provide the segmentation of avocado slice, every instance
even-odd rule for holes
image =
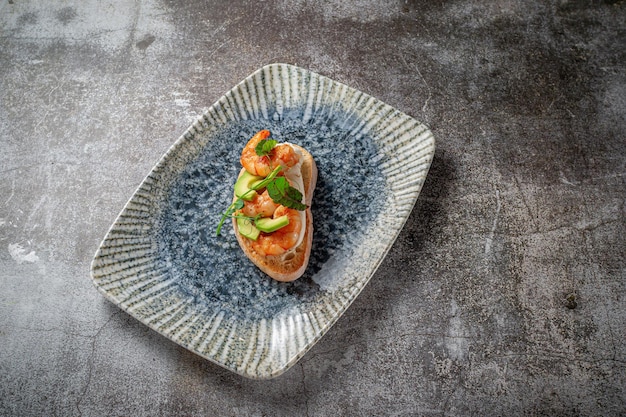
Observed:
[[[249,173],[248,171],[244,171],[242,175],[238,178],[234,186],[235,195],[240,198],[247,201],[251,201],[254,197],[256,192],[250,188],[264,179],[263,177],[254,175]]]
[[[243,236],[256,241],[261,231],[254,225],[250,219],[246,218],[238,217],[237,220],[237,225],[239,233]]]
[[[256,228],[263,232],[270,233],[275,231],[289,224],[289,220],[287,215],[284,215],[277,218],[261,218],[255,221]]]

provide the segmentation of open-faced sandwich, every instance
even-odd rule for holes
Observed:
[[[310,153],[300,146],[289,143],[280,143],[270,138],[270,130],[261,130],[249,140],[242,152],[240,160],[242,167],[235,184],[233,202],[224,214],[218,228],[218,235],[225,219],[231,217],[238,242],[247,257],[266,274],[278,281],[292,281],[302,276],[307,266],[311,251],[313,231],[313,221],[310,207],[317,178],[317,167]]]

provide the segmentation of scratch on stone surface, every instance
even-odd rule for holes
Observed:
[[[227,40],[223,42],[207,54],[207,58],[211,58],[214,54],[224,46],[232,42],[231,41],[229,38],[228,40]]]
[[[449,412],[449,405],[450,401],[455,394],[459,388],[461,383],[458,379],[452,391],[449,395],[447,395],[444,403],[442,407],[442,412],[444,416],[449,415],[456,415],[454,414]]]
[[[128,39],[126,42],[127,48],[126,48],[129,52],[136,43],[136,36],[137,28],[141,14],[142,6],[142,0],[138,0],[136,4],[134,13],[133,14],[128,35]]]
[[[11,183],[11,192],[8,198],[7,199],[4,203],[4,205],[7,205],[13,197],[15,192],[15,179],[13,179]],[[0,171],[3,172],[9,172],[7,171]]]
[[[93,369],[93,361],[96,348],[96,342],[99,336],[106,327],[112,320],[115,316],[120,314],[122,310],[117,310],[119,311],[114,312],[92,337],[91,350],[88,360],[88,370],[87,379],[84,389],[77,400],[76,404],[76,408],[78,412],[79,416],[82,416],[82,412],[80,408],[81,403],[85,397],[89,389],[91,381]]]
[[[425,111],[432,96],[432,91],[426,80],[421,73],[418,67],[416,65],[415,68],[425,85],[427,89],[428,93],[428,95],[422,108],[422,112],[426,112]]]
[[[624,359],[609,357],[611,358],[584,359],[586,358],[573,357],[566,352],[566,353],[546,351],[534,353],[528,353],[524,352],[499,354],[491,355],[492,358],[496,358],[505,359],[521,357],[527,358],[550,359],[555,359],[564,360],[575,363],[593,365],[603,362],[609,362],[619,364],[626,367],[626,360]]]
[[[558,96],[553,99],[549,105],[546,110],[549,111],[550,111],[555,103],[563,97],[563,94],[559,94]]]
[[[215,36],[218,32],[224,32],[227,26],[237,22],[243,17],[240,16],[233,20],[231,19],[227,19],[211,33],[211,36]],[[206,21],[205,24],[210,27],[210,22]]]
[[[77,332],[69,331],[67,329],[60,327],[27,327],[15,325],[9,325],[4,328],[18,330],[22,332],[43,333],[53,333],[57,332],[62,334],[66,336],[70,336],[80,338],[92,339],[98,333],[92,334],[85,334]],[[3,305],[11,305],[6,303]]]
[[[403,55],[399,55],[405,65],[409,68],[413,68],[417,73],[426,87],[428,95],[422,108],[422,112],[426,112],[425,111],[432,96],[432,91],[429,85],[424,77],[420,71],[417,65],[414,64],[410,65],[405,59]]]
[[[436,338],[444,341],[451,340],[455,340],[462,341],[471,340],[475,339],[471,336],[460,334],[453,335],[440,333],[420,332],[405,332],[398,334],[390,334],[373,338],[375,342],[402,339],[409,337],[413,337]],[[301,364],[308,362],[319,356],[322,356],[334,353],[338,351],[344,352],[356,346],[362,345],[367,343],[367,341],[350,343],[332,348],[318,353],[313,353],[311,352],[300,360]]]
[[[528,212],[530,221],[533,225],[534,226],[534,230],[538,230],[539,229],[536,223],[535,216],[534,216],[530,207],[528,203],[527,199],[517,175],[513,175],[514,180],[519,191],[522,199],[522,201]]]
[[[495,191],[496,199],[496,210],[493,221],[491,229],[489,235],[485,241],[485,245],[484,254],[489,254],[490,253],[497,226],[499,215],[501,208],[500,194],[498,189],[496,187]]]
[[[44,194],[39,200],[32,208],[30,211],[30,213],[27,218],[23,225],[23,230],[26,231],[26,228],[29,227],[33,220],[36,214],[42,206],[43,204],[47,199],[47,194]],[[31,231],[32,230],[37,227],[36,223],[35,225],[31,227]]]
[[[592,231],[601,227],[615,223],[624,221],[621,219],[600,219],[597,221],[580,221],[570,227],[572,227],[577,230],[582,231]]]
[[[626,176],[626,172],[621,172],[623,173],[616,173],[602,176],[596,177],[592,177],[592,180],[596,181],[599,180],[604,180],[613,178],[617,178],[621,177]]]
[[[549,234],[562,231],[580,231],[584,232],[588,231],[592,231],[601,227],[624,221],[620,218],[616,218],[614,219],[601,219],[595,222],[587,221],[580,221],[574,224],[562,225],[550,228],[547,228],[540,230],[525,232],[497,231],[493,235],[511,238],[515,238],[538,237]],[[469,235],[478,237],[483,235],[481,234],[469,234]]]
[[[0,39],[15,41],[29,41],[33,42],[38,41],[57,41],[88,42],[96,38],[110,34],[125,32],[128,29],[122,28],[117,29],[103,29],[86,36],[71,36],[53,35],[47,36],[43,35],[35,36],[2,35],[0,35]],[[42,63],[45,61],[31,61],[30,64],[37,64]]]
[[[562,183],[568,185],[575,186],[579,185],[578,183],[570,181],[567,179],[562,171],[559,171],[559,178]]]
[[[451,302],[451,316],[449,322],[449,327],[448,331],[451,336],[445,337],[444,340],[445,347],[448,353],[453,359],[462,360],[466,357],[469,347],[468,342],[466,337],[460,337],[456,336],[464,334],[465,328],[459,313],[459,307],[454,298]]]
[[[308,417],[309,415],[309,400],[306,383],[306,377],[304,369],[304,365],[301,361],[300,365],[302,377],[303,392],[305,409],[305,415]]]
[[[67,80],[63,80],[63,81],[58,83],[50,89],[47,95],[48,100],[47,101],[47,105],[52,105],[53,100],[52,99],[52,95],[55,91],[64,86],[67,82]],[[48,109],[47,108],[43,115],[39,118],[39,120],[35,125],[33,129],[33,130],[37,131],[40,125],[41,125],[46,121],[48,114],[49,116],[50,110]]]
[[[615,361],[617,360],[617,349],[614,335],[610,320],[610,316],[607,308],[605,304],[604,308],[607,321],[607,325],[609,332],[611,343],[613,353],[612,360]]]

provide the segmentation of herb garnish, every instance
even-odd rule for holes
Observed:
[[[258,156],[264,156],[268,155],[277,144],[278,143],[276,140],[270,139],[264,139],[259,142],[255,147],[255,151]]]
[[[242,196],[238,196],[222,215],[216,231],[216,236],[219,236],[223,225],[227,218],[232,217],[234,212],[244,207],[244,202],[241,197]],[[282,168],[279,164],[263,181],[250,188],[253,190],[256,190],[267,186],[267,184],[273,180]]]

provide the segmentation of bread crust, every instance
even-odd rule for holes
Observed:
[[[304,273],[308,264],[312,247],[313,231],[313,219],[311,211],[311,205],[313,194],[317,180],[317,168],[314,160],[311,154],[303,148],[297,145],[291,145],[301,153],[303,159],[301,170],[304,187],[305,204],[309,207],[305,211],[306,222],[305,235],[300,245],[289,250],[283,254],[275,256],[266,256],[255,251],[252,246],[251,240],[243,236],[239,233],[237,223],[235,217],[232,221],[236,237],[241,248],[247,257],[260,269],[272,278],[278,281],[285,282],[293,281],[301,277]],[[239,174],[239,177],[246,170],[242,169]]]

